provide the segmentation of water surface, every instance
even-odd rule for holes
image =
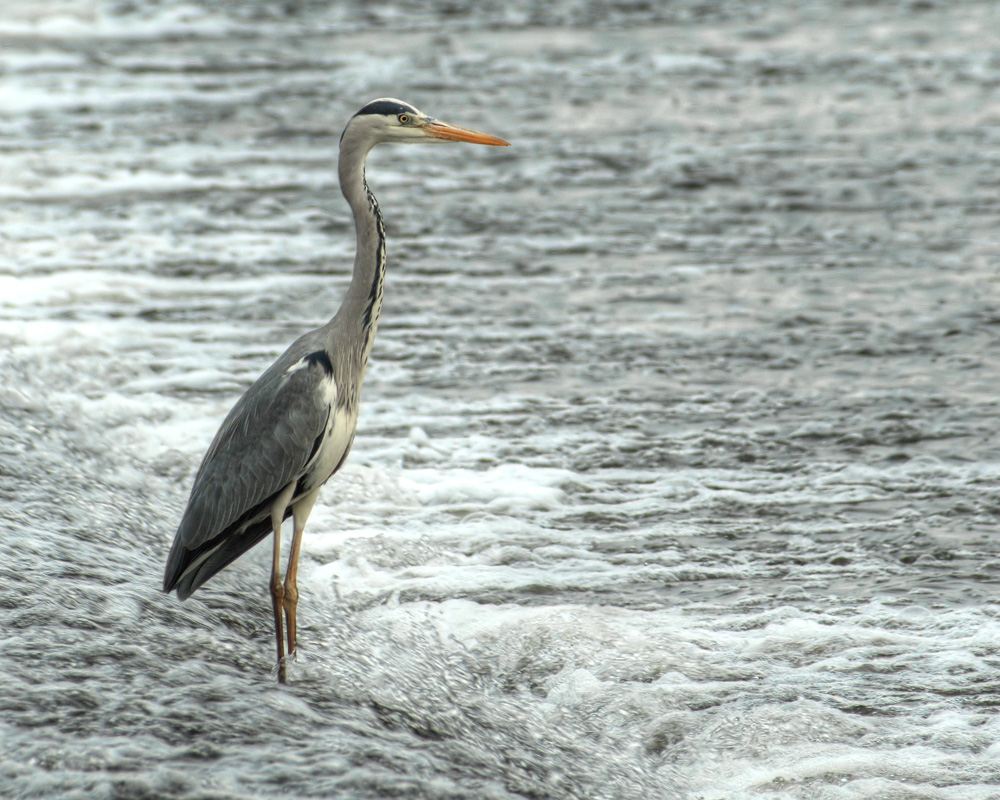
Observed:
[[[982,799],[1000,796],[998,460],[1000,16],[991,3],[931,4],[508,3],[500,13],[465,4],[332,4],[51,2],[16,5],[0,18],[0,490],[4,503],[0,549],[0,796],[19,798],[844,798]],[[386,214],[390,260],[386,299],[353,454],[312,513],[300,569],[300,651],[284,687],[275,682],[265,546],[233,564],[184,604],[159,592],[163,562],[203,451],[238,394],[301,332],[331,316],[347,284],[354,229],[336,184],[336,144],[345,119],[370,98],[387,95],[514,142],[513,148],[383,148],[371,157],[368,176]]]

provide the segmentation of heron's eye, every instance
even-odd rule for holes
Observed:
[[[404,125],[408,124],[411,120],[410,115],[405,113],[400,113],[397,118],[399,123]]]

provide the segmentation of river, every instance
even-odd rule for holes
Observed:
[[[0,667],[0,796],[7,798],[316,798],[816,800],[985,800],[1000,797],[1000,541],[998,523],[1000,352],[1000,10],[991,2],[633,2],[385,3],[45,0],[9,3],[0,14]],[[273,665],[267,544],[228,567],[184,604],[160,591],[164,561],[201,456],[234,400],[296,336],[332,316],[348,283],[355,234],[335,177],[338,136],[351,113],[376,96],[396,96],[437,117],[509,139],[511,148],[384,146],[371,156],[367,175],[387,220],[389,276],[353,455],[326,487],[307,528],[300,574],[299,651],[282,686]]]

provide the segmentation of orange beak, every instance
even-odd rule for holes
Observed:
[[[478,144],[497,146],[509,146],[509,142],[488,134],[438,121],[434,121],[422,127],[429,137],[445,140],[468,142]]]

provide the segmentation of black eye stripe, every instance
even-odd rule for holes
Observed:
[[[371,114],[378,114],[390,116],[397,116],[405,113],[408,117],[413,115],[414,109],[396,102],[385,100],[376,100],[365,106],[354,115],[359,116]]]

